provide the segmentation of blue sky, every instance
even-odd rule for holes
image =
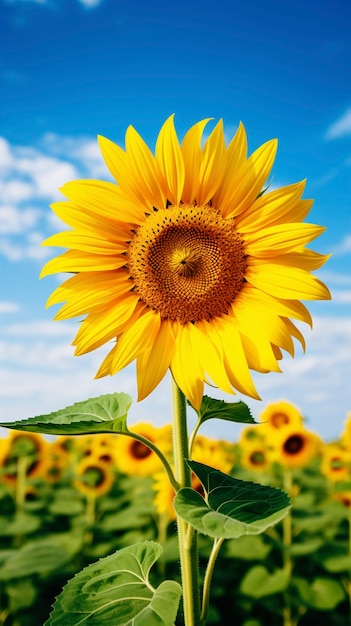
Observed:
[[[96,135],[101,133],[123,146],[126,127],[132,123],[153,148],[160,125],[174,112],[180,139],[190,125],[205,117],[223,118],[227,135],[230,139],[241,119],[248,132],[250,152],[270,138],[279,137],[279,148],[271,182],[276,187],[308,178],[305,196],[316,199],[308,221],[327,226],[327,231],[311,247],[334,256],[318,274],[330,287],[334,300],[309,304],[314,320],[314,331],[305,330],[307,349],[305,356],[297,345],[295,359],[285,356],[282,373],[254,377],[263,402],[247,400],[255,416],[270,402],[284,398],[296,404],[307,418],[307,425],[328,440],[339,436],[351,404],[351,264],[351,150],[351,7],[347,0],[296,1],[283,3],[279,0],[237,0],[157,2],[104,0],[0,0],[0,266],[1,270],[0,317],[0,419],[9,421],[49,412],[85,398],[115,391],[126,391],[135,398],[134,366],[111,379],[92,380],[106,349],[74,359],[71,344],[78,322],[52,322],[53,310],[45,311],[45,300],[58,283],[57,277],[37,279],[43,263],[58,251],[39,246],[45,237],[61,229],[48,205],[61,197],[57,188],[72,178],[110,178],[97,148]],[[146,400],[131,407],[130,422],[145,420],[159,424],[170,420],[168,379]],[[235,438],[238,430],[218,423],[208,424],[206,433]]]

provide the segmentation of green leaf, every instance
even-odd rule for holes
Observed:
[[[162,553],[162,546],[152,541],[143,541],[112,554],[85,568],[70,580],[56,600],[51,614],[44,626],[76,626],[89,623],[90,626],[154,626],[173,626],[175,619],[181,594],[181,586],[173,581],[163,581],[156,590],[151,585],[149,579],[150,569]]]
[[[13,517],[0,517],[0,536],[4,536],[27,535],[36,531],[40,527],[41,523],[40,517],[24,513],[19,512]]]
[[[177,514],[199,531],[212,537],[237,538],[243,535],[254,535],[262,532],[282,519],[286,514],[290,505],[290,501],[288,497],[283,491],[267,486],[235,479],[204,464],[193,461],[187,461],[190,468],[199,478],[207,495],[206,500],[195,490],[188,488],[180,489],[175,497],[174,504]]]
[[[351,556],[346,554],[342,554],[344,555],[333,556],[323,559],[322,563],[325,569],[329,572],[333,573],[350,572],[351,570]]]
[[[201,423],[213,418],[227,420],[227,421],[254,424],[256,423],[251,414],[249,407],[244,402],[240,401],[233,403],[229,403],[222,400],[214,399],[204,395],[200,408],[197,412]]]
[[[228,540],[226,544],[224,553],[226,558],[233,558],[245,560],[263,560],[267,558],[272,548],[272,546],[265,542],[261,535],[254,535],[250,536],[242,536],[240,540],[234,539]]]
[[[14,582],[10,582],[6,584],[5,588],[6,594],[9,599],[9,608],[11,613],[14,613],[20,610],[28,608],[32,606],[37,598],[38,592],[35,587],[32,580],[17,580]]]
[[[0,570],[0,580],[10,580],[16,578],[22,578],[36,574],[44,574],[61,568],[63,564],[70,560],[71,556],[68,551],[65,550],[63,546],[58,544],[52,539],[46,539],[29,542],[8,557]]]
[[[256,599],[261,598],[266,596],[283,592],[287,587],[289,583],[289,574],[282,569],[278,569],[271,573],[263,565],[258,565],[251,568],[244,577],[240,586],[240,591],[244,594]]]
[[[297,588],[300,598],[306,606],[319,610],[324,610],[329,611],[334,609],[345,597],[345,593],[340,583],[334,580],[326,578],[317,578],[310,582],[301,578],[294,579],[294,584]]]
[[[128,394],[122,393],[115,393],[113,394],[107,394],[99,397],[76,403],[66,408],[46,415],[34,417],[23,420],[12,422],[6,422],[0,423],[1,426],[13,429],[59,435],[61,434],[74,435],[100,433],[104,432],[109,433],[123,433],[128,432],[126,424],[127,414],[131,404],[132,400]]]

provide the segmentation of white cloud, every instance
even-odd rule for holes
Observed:
[[[1,344],[3,355],[0,392],[3,399],[0,408],[0,420],[5,421],[48,413],[83,399],[117,391],[123,391],[131,394],[134,400],[130,414],[130,421],[149,421],[160,424],[171,421],[170,383],[169,375],[148,398],[140,403],[136,403],[135,365],[133,364],[115,376],[94,380],[95,373],[108,350],[109,345],[81,357],[73,357],[74,348],[70,345],[78,325],[72,322],[56,322],[44,320],[35,320],[27,323],[12,323],[3,327]],[[345,317],[318,317],[314,317],[314,330],[310,331],[304,326],[307,348],[305,356],[297,346],[295,359],[286,355],[282,362],[283,373],[253,374],[255,383],[262,398],[262,403],[242,396],[230,396],[208,387],[204,391],[209,395],[231,401],[242,399],[247,402],[256,418],[267,403],[284,398],[298,405],[307,419],[307,426],[318,432],[326,439],[336,438],[340,433],[347,413],[351,408],[349,377],[351,366],[351,320]],[[208,435],[232,439],[236,438],[241,426],[232,425],[228,430],[228,424],[215,420],[208,423],[204,430]]]
[[[0,207],[0,234],[19,234],[29,230],[36,225],[42,213],[38,209],[32,208],[27,208],[19,209],[17,206],[5,205]]]
[[[333,252],[332,250],[333,255],[342,255],[346,254],[351,253],[351,234],[347,234],[338,245],[334,247]]]
[[[351,107],[345,111],[345,113],[328,127],[326,134],[326,139],[330,140],[335,139],[346,136],[351,135]]]
[[[89,137],[64,137],[48,132],[36,147],[23,145],[11,145],[4,137],[0,137],[0,236],[0,252],[8,261],[17,262],[27,259],[37,260],[46,259],[52,254],[52,250],[41,247],[42,240],[54,232],[67,228],[50,210],[48,205],[53,201],[64,199],[59,189],[66,182],[81,178],[100,178],[111,179],[104,163],[96,140]]]
[[[97,7],[100,3],[101,5],[102,0],[79,0],[79,1],[84,7],[88,8],[88,9]]]
[[[16,313],[20,311],[20,307],[17,302],[5,301],[0,301],[0,314],[11,314]]]

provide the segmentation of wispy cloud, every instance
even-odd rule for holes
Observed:
[[[51,250],[41,247],[40,243],[57,228],[57,220],[48,207],[51,202],[63,199],[59,189],[65,182],[79,178],[102,178],[109,179],[108,171],[103,161],[96,139],[88,137],[63,137],[52,133],[48,133],[39,140],[38,146],[11,145],[4,136],[0,138],[0,254],[14,262],[26,259],[43,259],[51,254]],[[65,226],[60,223],[60,230]]]
[[[346,234],[340,243],[334,247],[333,252],[334,255],[343,255],[351,253],[351,234]]]
[[[334,122],[328,128],[325,136],[327,140],[335,139],[351,135],[351,107],[345,111],[345,113]]]
[[[0,301],[0,314],[11,314],[16,313],[20,311],[20,307],[18,303],[9,301]]]

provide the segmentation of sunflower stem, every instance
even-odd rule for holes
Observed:
[[[214,568],[219,551],[224,541],[224,538],[215,538],[212,549],[207,566],[204,580],[203,589],[202,605],[201,616],[201,623],[206,624],[207,617],[208,613],[209,603],[210,589],[212,578]]]
[[[201,622],[200,617],[200,605],[198,575],[198,563],[197,532],[186,522],[177,515],[177,522],[183,595],[184,619],[185,626],[200,626]],[[185,460],[189,457],[189,448],[187,427],[186,400],[184,395],[172,378],[173,420],[173,449],[174,455],[175,477],[181,488],[186,487],[191,487],[191,471]]]
[[[158,456],[162,463],[167,474],[171,484],[174,490],[176,491],[180,488],[180,484],[177,481],[175,477],[171,467],[168,461],[159,448],[155,444],[145,437],[132,431],[129,431],[118,433],[122,435],[128,436],[142,443],[154,452]]]
[[[292,538],[292,519],[291,508],[282,521],[283,531],[283,568],[289,580],[289,584],[288,588],[284,593],[284,599],[283,620],[284,626],[293,626],[291,611],[291,604],[289,591],[293,565],[291,556]],[[284,485],[284,489],[290,497],[292,493],[292,471],[287,467],[284,471],[284,477],[283,481]]]

